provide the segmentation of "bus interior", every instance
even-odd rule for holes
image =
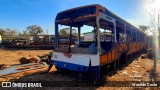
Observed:
[[[97,42],[96,37],[97,39],[96,31],[97,33],[96,27],[96,23],[95,19],[93,19],[86,21],[74,22],[71,24],[67,24],[63,25],[65,24],[58,25],[59,28],[66,28],[66,27],[70,28],[69,38],[67,39],[70,39],[66,41],[71,42],[73,42],[69,40],[73,40],[72,38],[72,34],[73,34],[71,30],[75,29],[76,30],[78,31],[78,36],[76,37],[79,37],[75,45],[73,45],[70,43],[69,42],[68,47],[59,47],[59,46],[56,48],[55,49],[56,52],[64,52],[75,53],[73,54],[77,53],[90,54],[97,54]],[[81,33],[81,31],[82,31],[94,32],[93,36],[94,35],[92,40],[86,41],[81,41],[80,37]]]

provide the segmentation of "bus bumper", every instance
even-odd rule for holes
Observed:
[[[59,68],[63,68],[68,70],[80,72],[88,72],[89,71],[94,72],[98,72],[100,70],[100,66],[87,66],[81,65],[70,63],[60,61],[52,60],[51,59],[51,64],[52,64],[57,67]]]

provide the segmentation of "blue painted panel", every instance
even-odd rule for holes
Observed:
[[[80,65],[71,63],[63,62],[61,61],[51,60],[51,63],[57,67],[66,69],[74,71],[83,72],[81,71],[86,72],[88,72],[89,71],[89,67],[87,66]],[[90,69],[92,71],[98,72],[100,70],[100,66],[91,66]]]
[[[59,29],[58,31],[58,25],[59,24],[55,23],[55,48],[57,48],[59,44],[59,31],[58,33]]]

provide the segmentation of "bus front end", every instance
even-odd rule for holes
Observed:
[[[99,5],[90,5],[88,6],[80,7],[72,9],[71,9],[58,13],[56,18],[55,21],[55,48],[51,59],[51,63],[59,70],[64,69],[70,70],[78,72],[96,72],[98,77],[100,69],[99,53],[98,36],[98,29],[97,16],[100,10],[102,11],[105,9]],[[87,33],[89,32],[94,33],[89,36],[82,36],[82,33]],[[75,38],[77,39],[72,39]]]

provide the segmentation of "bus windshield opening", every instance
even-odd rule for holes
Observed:
[[[97,29],[96,22],[95,20],[91,20],[93,21],[83,22],[74,23],[71,25],[63,25],[59,24],[58,27],[58,47],[55,48],[55,51],[58,52],[66,52],[73,53],[77,54],[75,53],[90,54],[97,54]]]

